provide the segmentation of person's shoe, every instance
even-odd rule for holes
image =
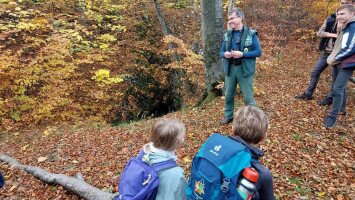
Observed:
[[[336,117],[331,116],[327,116],[324,121],[324,126],[327,128],[331,128],[335,127],[336,122],[336,120],[337,122]]]
[[[332,98],[327,98],[327,97],[323,99],[318,102],[319,107],[320,106],[325,106],[333,104],[332,103]]]
[[[302,95],[298,95],[293,98],[298,99],[307,100],[311,100],[314,98],[311,96],[307,95],[304,93],[300,94]]]
[[[228,118],[224,117],[220,122],[220,125],[225,125],[231,123],[233,120],[233,118]]]

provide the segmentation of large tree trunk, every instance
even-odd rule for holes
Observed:
[[[91,200],[112,200],[116,194],[105,192],[87,183],[83,180],[79,178],[70,177],[62,174],[54,174],[47,171],[41,168],[33,166],[20,164],[17,160],[6,155],[0,155],[0,161],[4,162],[16,168],[23,170],[32,175],[38,179],[50,184],[55,184],[60,185],[72,192],[86,199]]]
[[[219,57],[219,53],[220,47],[223,37],[223,21],[222,0],[202,0],[202,35],[204,47],[203,55],[204,59],[205,71],[205,75],[206,91],[208,94],[212,93],[216,93],[214,87],[221,79],[223,74],[223,69],[221,61]]]

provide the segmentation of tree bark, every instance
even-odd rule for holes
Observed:
[[[235,9],[236,1],[236,0],[229,0],[228,9],[228,13],[230,13],[230,12],[234,7]]]
[[[223,73],[223,69],[221,60],[219,57],[219,53],[220,47],[223,37],[223,21],[222,0],[201,0],[202,7],[202,30],[203,46],[203,54],[205,69],[205,78],[206,92],[209,93],[214,92],[214,86],[221,80]]]
[[[91,200],[98,200],[96,199],[105,200],[112,200],[115,196],[115,194],[105,192],[89,184],[84,181],[77,178],[67,176],[63,174],[54,174],[47,171],[41,168],[33,166],[20,164],[20,163],[12,157],[2,154],[0,156],[0,161],[4,162],[14,167],[25,171],[40,180],[50,184],[55,184],[60,185],[72,192],[86,199]]]
[[[171,77],[169,80],[169,85],[172,91],[178,91],[178,89],[181,83],[180,79],[185,76],[185,73],[183,69],[173,69],[169,72],[171,73]],[[157,1],[158,0],[152,0],[153,3],[156,11],[159,22],[163,31],[164,36],[167,36],[172,35],[172,32],[169,26],[166,22],[163,15],[160,5]],[[181,61],[181,59],[179,55],[175,52],[173,54],[173,60],[177,62]],[[174,48],[174,44],[170,43],[169,42],[168,47],[171,50],[175,49]]]
[[[170,28],[166,22],[164,18],[163,14],[161,10],[160,5],[157,1],[158,0],[152,0],[153,3],[156,11],[157,12],[157,16],[160,24],[163,31],[163,35],[166,36],[168,36],[172,34]],[[173,59],[176,61],[180,61],[180,60],[179,56],[175,53],[173,55]],[[169,49],[173,49],[174,48],[173,44],[169,43],[168,45]]]
[[[158,19],[163,31],[164,36],[167,36],[171,34],[171,31],[169,27],[166,23],[160,7],[160,4],[156,1],[158,0],[152,0],[153,3],[157,13]]]

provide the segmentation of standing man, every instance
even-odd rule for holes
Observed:
[[[337,118],[339,114],[346,114],[345,110],[346,102],[346,89],[347,83],[349,79],[352,75],[355,68],[355,58],[353,58],[355,53],[355,7],[352,5],[343,5],[337,9],[337,19],[340,24],[342,24],[341,31],[335,44],[332,52],[327,61],[329,65],[334,66],[333,71],[333,76],[335,77],[335,81],[332,88],[333,100],[330,113],[324,120],[324,126],[327,128],[331,128],[335,126]],[[346,60],[351,60],[347,62]]]
[[[225,98],[224,117],[221,122],[222,126],[233,121],[234,103],[235,92],[237,84],[239,85],[243,96],[245,105],[255,106],[256,104],[253,92],[253,86],[255,69],[256,57],[261,57],[261,49],[258,37],[256,31],[244,25],[243,26],[244,12],[239,8],[233,8],[228,14],[228,29],[224,36],[224,39],[221,46],[220,57],[223,58],[223,64],[225,76]]]
[[[328,16],[321,27],[317,33],[317,36],[321,38],[320,44],[319,45],[319,49],[322,53],[313,69],[311,73],[311,79],[309,83],[308,87],[305,92],[294,97],[297,99],[312,100],[314,91],[318,83],[321,73],[325,70],[328,65],[327,62],[327,58],[333,50],[333,47],[337,37],[337,30],[336,15],[335,11],[332,15]],[[332,104],[332,94],[330,91],[325,98],[319,101],[319,105],[323,106]],[[350,0],[341,0],[340,5],[350,4]]]

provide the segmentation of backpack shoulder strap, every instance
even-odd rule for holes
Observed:
[[[260,163],[260,161],[259,160],[252,157],[251,159],[251,163]]]
[[[168,169],[171,168],[178,166],[175,160],[171,159],[169,160],[157,163],[154,163],[152,166],[155,171],[158,172],[162,170]]]
[[[148,164],[157,172],[165,169],[172,168],[178,166],[175,160],[171,159],[169,160],[163,161],[158,163],[154,163],[152,164],[146,163]],[[145,154],[146,153],[142,150],[137,157],[138,160],[142,160]]]
[[[142,150],[141,150],[138,155],[137,158],[141,160],[145,154],[146,153]]]

